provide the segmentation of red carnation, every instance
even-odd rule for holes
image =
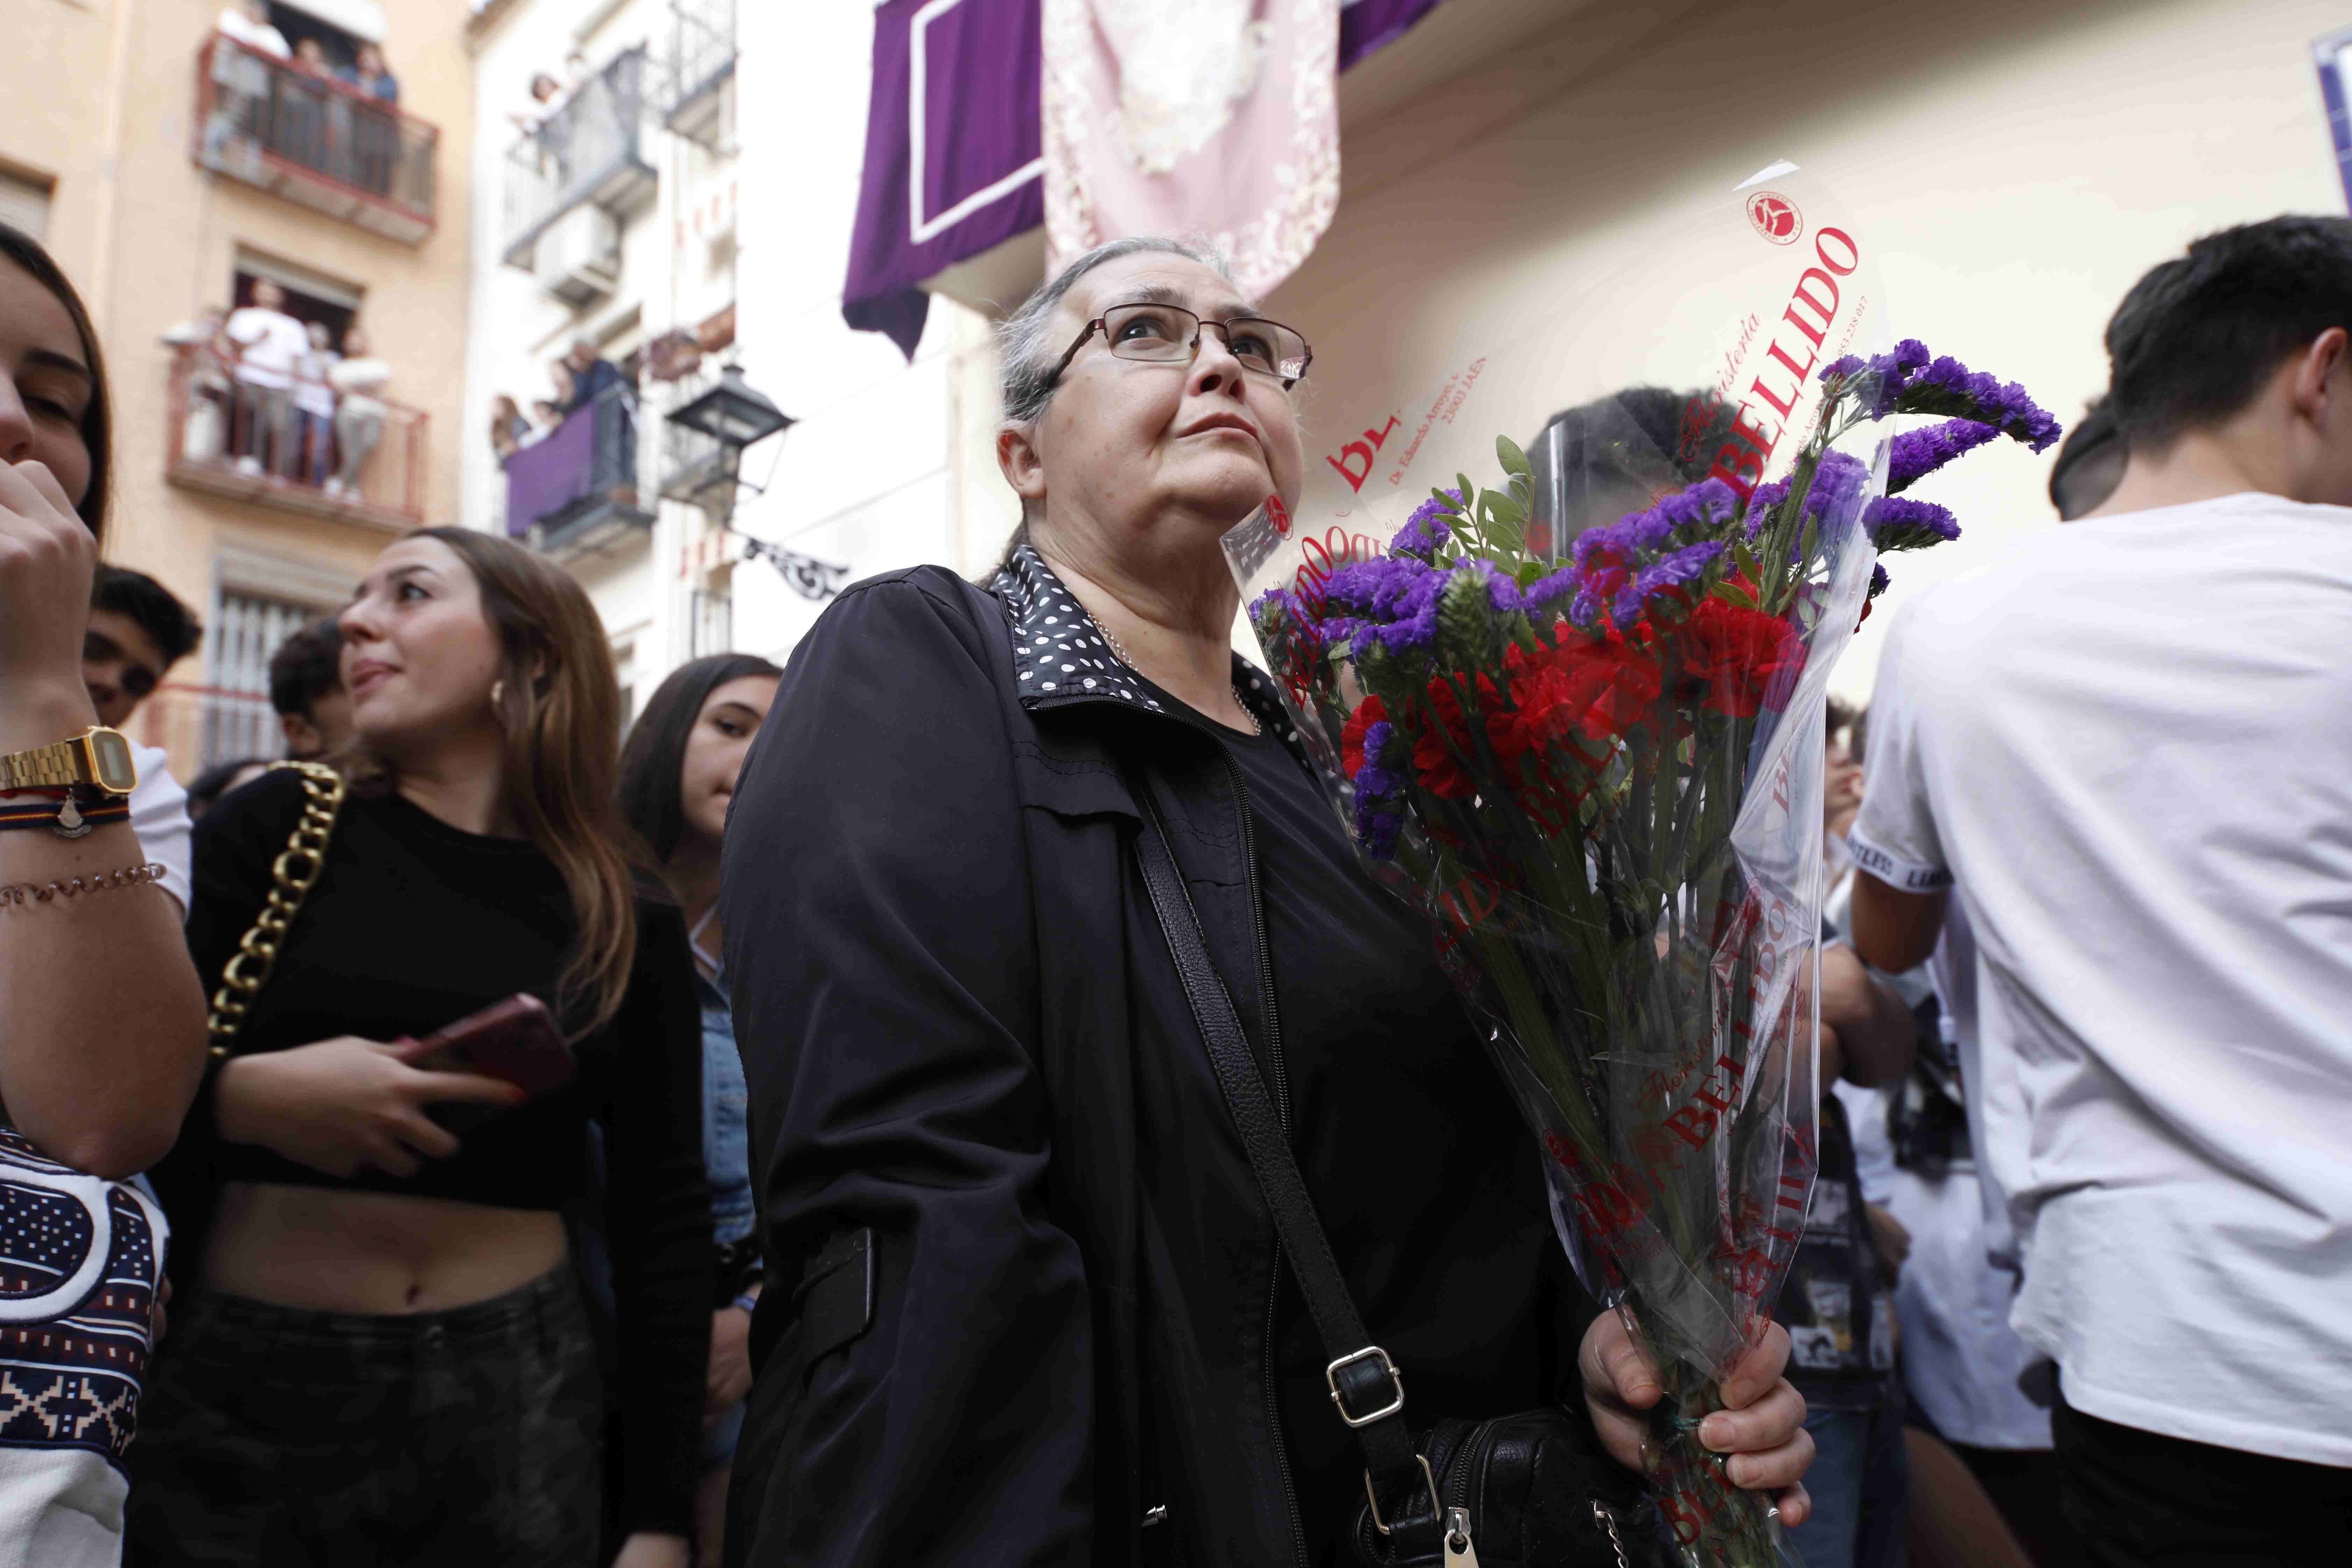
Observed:
[[[1474,754],[1469,723],[1452,683],[1442,677],[1431,679],[1427,689],[1438,724],[1417,739],[1412,757],[1425,788],[1444,799],[1466,799],[1476,793],[1476,784],[1461,760]],[[1496,695],[1492,682],[1483,675],[1477,679],[1481,694],[1491,704]]]
[[[1365,763],[1364,745],[1365,735],[1372,725],[1387,721],[1388,717],[1382,699],[1377,695],[1368,695],[1342,727],[1341,744],[1344,773],[1351,780],[1360,773]]]
[[[1784,704],[1805,664],[1806,649],[1795,628],[1780,617],[1710,596],[1696,611],[1684,630],[1684,663],[1685,677],[1706,685],[1704,706],[1732,718],[1752,718],[1763,708]]]

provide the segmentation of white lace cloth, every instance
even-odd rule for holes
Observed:
[[[1241,290],[1260,299],[1296,270],[1332,220],[1340,184],[1336,94],[1339,0],[1199,0],[1175,6],[1160,0],[1044,0],[1042,104],[1050,269],[1108,240],[1143,234],[1205,238],[1231,260]]]

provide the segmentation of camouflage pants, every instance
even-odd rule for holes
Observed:
[[[569,1266],[507,1295],[452,1310],[400,1317],[357,1317],[286,1309],[206,1291],[174,1306],[169,1334],[149,1376],[131,1463],[126,1564],[238,1564],[271,1568],[495,1563],[511,1568],[592,1568],[599,1539],[602,1404],[594,1350]]]

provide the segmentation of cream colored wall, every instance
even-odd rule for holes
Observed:
[[[400,0],[385,47],[406,111],[439,127],[437,232],[411,247],[196,167],[189,153],[198,98],[197,58],[220,6],[203,0],[12,0],[10,18],[30,14],[32,36],[0,50],[0,161],[54,177],[50,247],[89,301],[109,361],[118,433],[110,558],[152,574],[201,612],[212,602],[217,560],[225,550],[283,561],[310,576],[353,580],[393,532],[369,524],[318,519],[233,502],[166,485],[163,475],[171,353],[159,336],[207,304],[226,303],[240,245],[337,278],[362,289],[374,351],[395,367],[391,395],[430,416],[425,520],[455,520],[464,343],[468,322],[469,148],[472,141],[471,62],[462,44],[467,0]],[[171,699],[156,699],[151,734],[173,743],[176,772],[194,767],[193,741],[163,722]],[[173,671],[173,687],[202,680],[200,655]]]
[[[1668,4],[1573,10],[1545,37],[1349,135],[1340,214],[1311,259],[1266,305],[1315,342],[1318,386],[1309,414],[1318,431],[1349,430],[1389,397],[1379,373],[1396,343],[1458,319],[1470,291],[1509,287],[1535,310],[1662,317],[1674,303],[1632,287],[1589,298],[1590,282],[1639,256],[1651,214],[1785,157],[1826,174],[1869,225],[1897,331],[2025,384],[2064,421],[2105,383],[2102,328],[2131,281],[2199,233],[2284,212],[2344,213],[2307,44],[2347,20],[2341,6],[2308,2],[2032,5],[1998,0],[1966,7],[1779,4]],[[1954,507],[1967,532],[1958,544],[1890,563],[1897,584],[1839,668],[1837,689],[1866,696],[1883,630],[1906,597],[2054,521],[2043,493],[2050,460],[2006,445],[1977,455],[1917,492]],[[1564,369],[1561,405],[1611,389],[1606,365]]]

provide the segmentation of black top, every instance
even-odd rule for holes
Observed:
[[[403,1179],[370,1170],[348,1178],[329,1175],[257,1146],[222,1143],[213,1123],[209,1072],[173,1164],[204,1162],[208,1187],[230,1181],[399,1193],[525,1210],[554,1210],[583,1191],[584,1134],[592,1115],[604,1122],[611,1175],[604,1206],[623,1327],[619,1394],[627,1419],[624,1516],[629,1529],[689,1530],[708,1342],[713,1245],[702,1149],[699,1010],[682,919],[675,906],[640,898],[638,951],[625,1003],[612,1022],[573,1042],[578,1074],[568,1087],[463,1134],[460,1152]],[[283,1049],[346,1035],[381,1041],[421,1036],[521,991],[552,1003],[573,930],[569,897],[555,866],[529,842],[464,833],[394,795],[353,794],[345,803],[320,874],[235,1044],[238,1056]],[[272,867],[300,812],[305,792],[292,773],[273,773],[230,795],[197,826],[187,934],[201,978],[210,989],[268,894]],[[201,1248],[202,1215],[186,1226],[175,1212],[175,1263],[191,1264]]]
[[[1559,1272],[1565,1257],[1546,1232],[1544,1187],[1532,1141],[1437,959],[1426,919],[1368,876],[1328,795],[1269,722],[1256,738],[1223,727],[1145,680],[1164,709],[1219,738],[1243,773],[1254,827],[1293,1151],[1368,1329],[1405,1373],[1416,1426],[1434,1415],[1496,1416],[1538,1405],[1564,1381],[1538,1279]],[[1285,1434],[1298,1477],[1319,1479],[1321,1497],[1301,1496],[1315,1558],[1345,1556],[1337,1539],[1362,1501],[1360,1448],[1330,1404],[1323,1346],[1291,1270],[1284,1270],[1275,1336],[1284,1376]],[[1433,1127],[1485,1129],[1501,1143],[1477,1160],[1433,1137]]]

